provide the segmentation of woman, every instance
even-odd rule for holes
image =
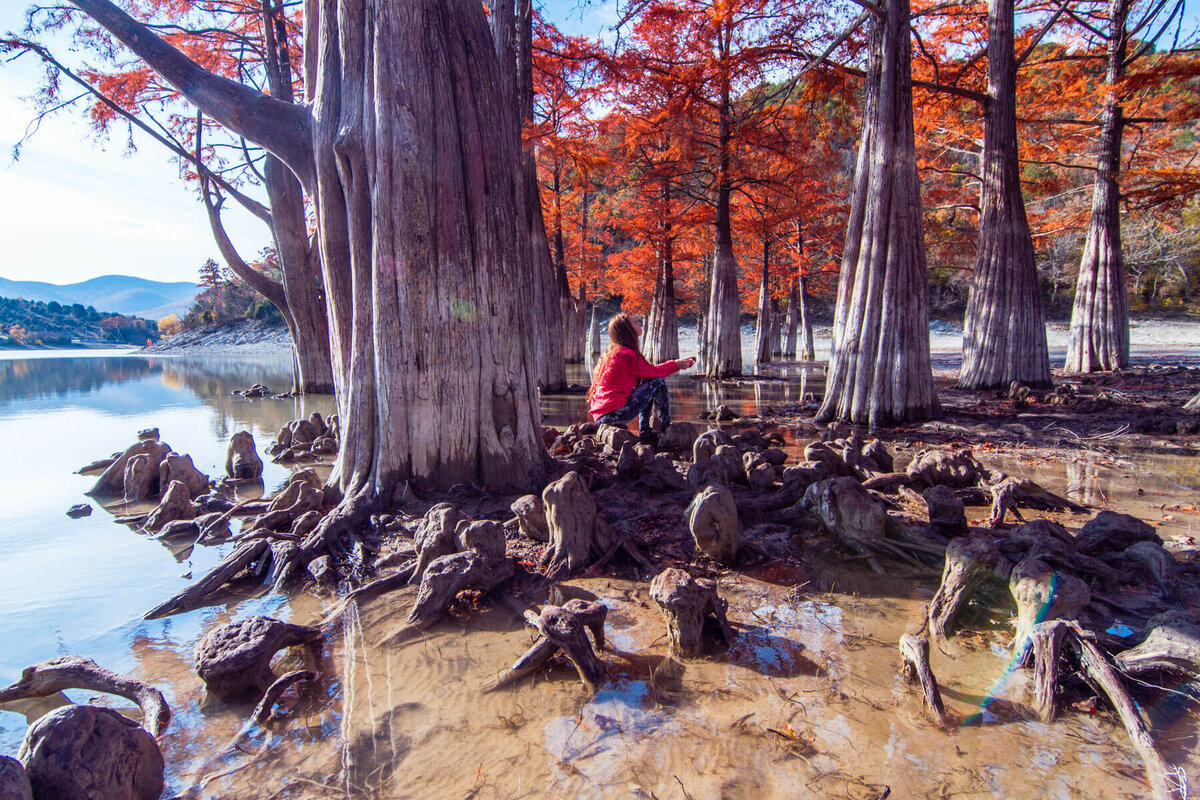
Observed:
[[[618,313],[609,322],[609,347],[600,360],[593,374],[592,385],[588,395],[590,416],[598,423],[623,427],[637,415],[639,419],[639,441],[653,444],[656,438],[651,425],[651,412],[656,409],[661,431],[670,424],[669,398],[664,377],[693,366],[696,359],[691,357],[652,365],[640,354],[639,340],[642,330],[639,322],[629,314]]]

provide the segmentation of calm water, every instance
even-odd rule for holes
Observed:
[[[642,586],[602,580],[588,585],[610,606],[612,684],[586,700],[567,674],[480,699],[475,689],[530,644],[519,624],[493,608],[464,625],[452,622],[421,647],[386,649],[373,644],[399,619],[382,600],[329,646],[339,669],[327,706],[285,729],[267,761],[216,782],[203,797],[484,797],[549,796],[628,797],[635,783],[647,796],[676,797],[685,781],[693,797],[867,797],[865,785],[887,779],[895,796],[920,796],[934,791],[983,796],[1101,796],[1109,780],[1134,793],[1140,784],[1098,769],[1102,763],[1134,764],[1121,735],[1097,720],[1074,720],[1070,730],[1025,723],[963,730],[951,738],[922,726],[895,677],[894,653],[886,650],[933,592],[929,576],[843,585],[817,572],[786,581],[730,576],[721,584],[744,635],[728,659],[689,664],[682,693],[662,695],[650,670],[662,648],[661,623]],[[329,609],[332,598],[303,593],[289,601],[270,595],[148,622],[141,615],[217,563],[227,547],[170,548],[113,522],[113,514],[84,495],[96,479],[72,474],[82,465],[128,446],[141,428],[159,427],[162,439],[214,478],[222,474],[227,438],[237,430],[250,430],[262,450],[283,423],[312,412],[331,413],[332,398],[245,400],[229,392],[259,381],[280,392],[291,384],[287,359],[186,359],[59,354],[46,358],[0,358],[0,439],[9,451],[0,468],[0,685],[15,679],[24,666],[60,654],[77,654],[158,685],[177,714],[162,742],[172,790],[194,783],[242,724],[247,709],[201,707],[201,692],[190,658],[201,634],[217,623],[260,612],[311,624]],[[1153,461],[1135,457],[1033,464],[1017,455],[1002,464],[1100,507],[1113,500],[1186,536],[1191,512],[1161,510],[1169,502],[1197,507],[1195,460]],[[718,386],[675,377],[675,417],[683,420],[725,402],[741,413],[821,395],[819,370],[782,369],[785,379]],[[952,710],[964,716],[1003,696],[1009,681],[1003,648],[997,643],[953,661],[934,655]],[[15,754],[28,722],[63,700],[53,698],[0,709],[0,754]],[[561,426],[584,419],[582,394],[545,398],[546,424]],[[361,782],[333,793],[310,787],[354,760]],[[1195,744],[1194,723],[1186,720],[1172,730],[1177,761]],[[816,744],[813,753],[765,732],[787,724]],[[273,492],[289,473],[267,461],[263,489]],[[94,505],[92,516],[72,521],[64,512],[79,501]],[[818,588],[799,600],[790,587],[810,580]],[[310,783],[273,795],[293,774]],[[1152,492],[1140,501],[1129,489],[1131,479]],[[577,367],[570,380],[583,383],[587,374]]]

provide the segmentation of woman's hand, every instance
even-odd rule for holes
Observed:
[[[680,370],[691,368],[696,362],[696,357],[687,357],[689,358],[679,359],[676,362]]]

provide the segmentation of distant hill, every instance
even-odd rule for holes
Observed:
[[[199,290],[198,285],[190,282],[161,282],[130,276],[108,275],[73,284],[61,285],[32,281],[13,281],[0,277],[0,297],[16,298],[45,302],[55,301],[64,305],[79,304],[92,307],[100,311],[155,320],[173,314],[184,317]]]

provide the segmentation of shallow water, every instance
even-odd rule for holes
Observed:
[[[662,623],[645,585],[607,579],[576,582],[609,605],[609,684],[590,698],[566,668],[487,696],[477,689],[528,648],[532,637],[511,611],[492,607],[437,625],[417,641],[387,648],[379,643],[399,625],[412,593],[401,592],[366,605],[327,646],[327,678],[297,716],[272,730],[269,748],[260,730],[238,751],[224,753],[250,709],[203,703],[190,652],[198,638],[215,624],[260,612],[311,624],[328,613],[333,597],[253,597],[148,623],[140,615],[219,561],[224,547],[173,550],[129,530],[83,494],[95,479],[71,474],[79,466],[127,446],[140,428],[151,427],[213,477],[221,474],[228,435],[245,428],[263,448],[281,424],[298,416],[331,411],[330,398],[244,400],[229,391],[260,381],[280,391],[289,385],[287,361],[150,359],[128,356],[0,360],[0,438],[11,451],[0,472],[0,684],[15,679],[24,665],[65,653],[82,655],[161,687],[177,714],[162,742],[172,793],[211,778],[195,796],[242,798],[326,797],[871,798],[889,787],[892,797],[1136,797],[1144,795],[1137,760],[1104,715],[1071,714],[1051,727],[1023,720],[1019,712],[1023,674],[1008,674],[1006,610],[983,614],[954,659],[934,652],[933,665],[952,713],[984,723],[945,734],[924,723],[915,696],[897,681],[894,643],[932,595],[937,576],[896,571],[883,578],[803,557],[799,568],[725,575],[720,584],[740,636],[730,652],[687,663],[680,676],[666,665]],[[1184,538],[1199,506],[1200,471],[1194,458],[1125,455],[1048,461],[1017,452],[984,459],[1095,506],[1133,512]],[[743,413],[820,396],[820,370],[788,367],[786,379],[716,385],[673,378],[675,419],[686,419],[724,403]],[[1169,760],[1185,763],[1195,785],[1197,723],[1193,711],[1169,702],[1152,710]],[[28,721],[63,701],[61,697],[0,708],[0,753],[15,754]],[[563,426],[584,417],[583,395],[545,398],[546,424]],[[288,471],[267,461],[264,490],[284,482]],[[93,516],[71,521],[63,512],[77,502],[93,502]]]

